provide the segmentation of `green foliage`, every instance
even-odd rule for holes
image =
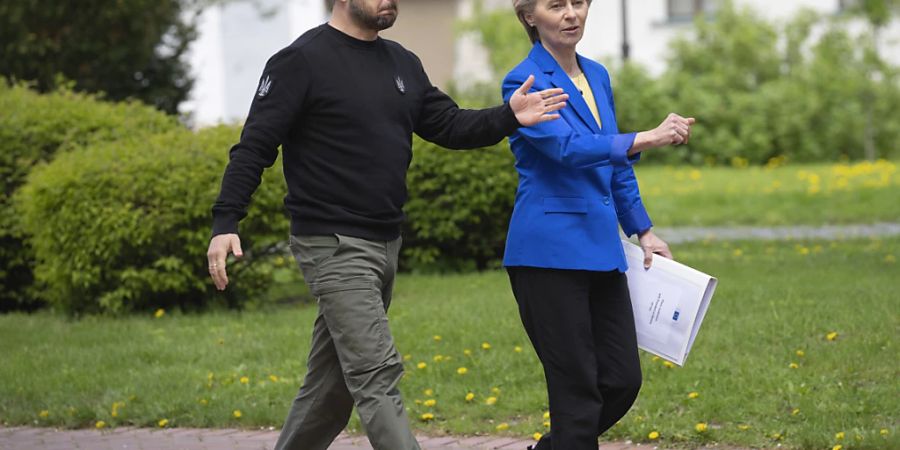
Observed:
[[[175,113],[179,103],[185,99],[192,85],[187,64],[183,59],[188,46],[195,36],[193,22],[185,19],[188,2],[177,0],[89,0],[74,2],[51,2],[35,0],[0,1],[0,75],[22,80],[35,81],[39,89],[44,92],[56,89],[60,75],[75,82],[77,89],[90,92],[105,92],[110,99],[119,100],[134,97],[169,113]]]
[[[407,176],[410,197],[405,209],[408,218],[404,232],[404,247],[402,257],[402,268],[416,270],[437,270],[482,269],[495,265],[502,255],[505,239],[505,232],[512,209],[518,178],[514,168],[514,159],[505,142],[485,149],[462,152],[451,152],[417,138],[414,144],[414,157]]]
[[[776,157],[785,157],[793,161],[834,161],[844,157],[855,159],[891,158],[897,154],[896,140],[900,137],[900,122],[889,119],[900,106],[900,72],[881,58],[869,32],[854,36],[848,33],[844,18],[835,19],[804,10],[783,27],[773,25],[749,8],[736,9],[731,2],[724,2],[713,20],[697,19],[693,36],[676,39],[672,44],[672,56],[666,73],[658,80],[661,105],[698,119],[690,145],[660,152],[649,152],[647,161],[703,163],[763,164]],[[620,101],[616,106],[625,119],[619,121],[624,129],[641,129],[655,117],[658,121],[666,110]],[[616,97],[636,95],[624,92],[620,83],[628,87],[627,73],[617,73]],[[811,30],[815,27],[823,31],[821,38],[813,41]]]
[[[15,309],[32,309],[39,305],[28,290],[32,283],[33,253],[24,242],[16,221],[17,216],[10,203],[11,196],[25,181],[27,175],[36,164],[50,160],[59,152],[66,151],[74,147],[138,136],[175,128],[179,125],[174,119],[137,102],[114,104],[102,102],[89,95],[75,93],[65,88],[42,96],[23,85],[9,85],[0,78],[0,286],[0,311]]]
[[[459,28],[461,32],[475,32],[480,38],[482,43],[490,50],[489,61],[495,76],[502,77],[520,62],[532,47],[526,32],[514,14],[504,8],[485,12],[482,0],[477,0],[474,9],[471,19],[462,22]]]
[[[40,294],[50,305],[71,313],[94,312],[116,313],[175,306],[185,309],[198,309],[217,302],[237,307],[267,286],[272,274],[271,265],[252,263],[278,251],[277,243],[287,235],[287,222],[282,216],[282,200],[285,190],[280,164],[266,175],[243,228],[249,238],[244,240],[245,259],[229,267],[231,285],[225,294],[217,294],[208,277],[205,253],[209,238],[210,202],[217,195],[228,147],[236,141],[239,133],[235,128],[219,127],[195,134],[184,129],[176,129],[165,133],[101,143],[59,155],[52,163],[34,169],[27,184],[16,194],[15,202],[37,259],[35,274],[42,287]]]
[[[611,67],[619,127],[623,132],[654,129],[670,111],[698,118],[690,145],[646,153],[643,163],[654,162],[704,164],[764,164],[774,157],[785,157],[792,161],[834,161],[846,156],[852,159],[892,158],[900,154],[896,143],[900,138],[900,122],[894,118],[900,107],[900,70],[884,60],[875,44],[878,33],[898,10],[897,0],[864,0],[847,15],[825,16],[804,9],[784,25],[773,24],[749,7],[737,8],[732,1],[722,1],[712,17],[698,17],[690,33],[670,42],[668,69],[656,79],[635,63],[626,63]],[[529,42],[514,15],[506,9],[479,15],[462,28],[479,33],[483,44],[490,50],[492,67],[499,78],[528,53]],[[848,32],[847,21],[862,16],[871,26],[857,35]],[[480,91],[472,95],[484,97]]]

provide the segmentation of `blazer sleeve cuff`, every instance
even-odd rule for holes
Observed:
[[[629,237],[633,235],[650,229],[653,225],[645,208],[640,200],[638,200],[629,211],[618,214],[618,219],[624,233]]]
[[[613,166],[631,166],[640,159],[640,153],[629,157],[627,153],[633,145],[637,133],[627,133],[613,136],[612,146],[611,150],[610,159]]]

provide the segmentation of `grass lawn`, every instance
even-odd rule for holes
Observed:
[[[648,442],[654,430],[664,445],[689,447],[714,442],[745,446],[803,448],[899,448],[900,392],[898,365],[900,238],[828,242],[707,242],[675,247],[677,258],[719,277],[719,287],[686,368],[671,368],[643,353],[644,388],[633,410],[604,438]],[[9,425],[88,427],[103,425],[230,427],[280,426],[303,375],[315,307],[306,303],[253,312],[188,315],[169,313],[158,317],[64,319],[47,313],[0,315],[0,422]],[[399,279],[390,321],[400,352],[407,356],[407,374],[401,387],[415,427],[426,434],[505,434],[525,437],[545,430],[546,398],[541,370],[519,322],[504,272],[449,276],[405,275]],[[355,417],[350,429],[360,430]]]
[[[716,167],[692,168],[683,166],[667,167],[638,164],[635,168],[645,203],[656,226],[789,225],[847,224],[900,221],[900,175],[897,170],[897,162],[880,160],[874,163],[865,162],[850,164],[813,164],[742,168]]]

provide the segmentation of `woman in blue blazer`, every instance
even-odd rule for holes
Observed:
[[[627,267],[618,229],[620,224],[626,235],[637,234],[645,253],[644,266],[649,267],[654,253],[671,258],[668,246],[651,232],[652,223],[642,203],[632,166],[646,149],[687,143],[694,120],[671,113],[658,128],[644,132],[623,134],[618,132],[608,72],[602,65],[577,54],[575,48],[582,36],[591,0],[513,0],[516,12],[534,45],[529,55],[504,78],[502,90],[507,101],[530,75],[535,75],[534,89],[561,88],[569,95],[568,105],[559,112],[561,119],[517,130],[509,139],[520,179],[509,230],[504,260],[524,326],[543,366],[548,389],[551,431],[536,444],[535,449],[597,450],[597,437],[619,420],[633,404],[642,382],[632,309],[625,274]]]

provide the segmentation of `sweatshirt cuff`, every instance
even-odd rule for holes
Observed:
[[[627,133],[613,136],[612,147],[610,157],[613,166],[630,166],[639,160],[639,153],[630,157],[627,154],[633,144],[637,133]]]
[[[504,135],[509,136],[519,128],[522,127],[515,115],[509,103],[507,102],[502,106],[501,119],[501,125],[505,131]]]
[[[222,234],[238,234],[238,224],[241,218],[236,215],[225,214],[213,216],[212,237]]]
[[[618,220],[622,227],[623,231],[628,237],[652,228],[653,225],[645,208],[640,200],[638,200],[629,211],[618,214]]]

